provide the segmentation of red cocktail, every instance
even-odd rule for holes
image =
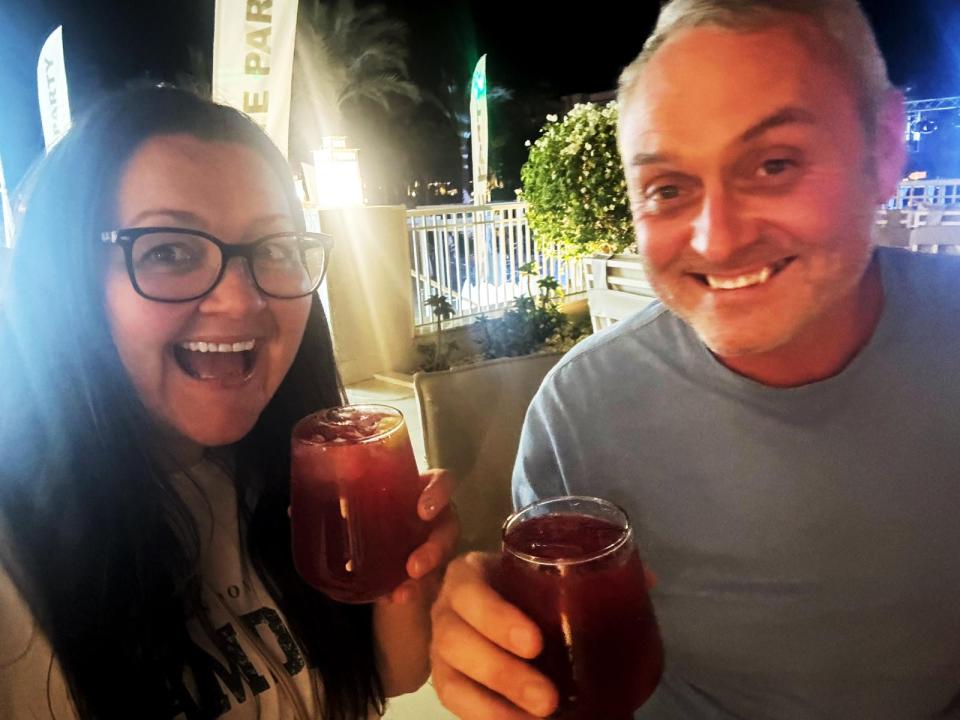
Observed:
[[[539,625],[544,637],[544,650],[532,663],[554,682],[560,694],[560,707],[553,717],[559,720],[629,720],[634,710],[650,698],[662,673],[663,653],[657,625],[646,589],[642,562],[632,539],[632,531],[625,513],[613,504],[596,498],[564,497],[537,502],[510,517],[504,526],[502,562],[494,583],[505,598],[517,606]]]
[[[407,578],[406,563],[411,552],[425,541],[430,528],[417,515],[417,504],[422,486],[402,413],[388,406],[358,405],[320,411],[299,421],[292,433],[291,514],[294,562],[300,575],[310,584],[340,602],[359,603],[370,602],[392,591]]]

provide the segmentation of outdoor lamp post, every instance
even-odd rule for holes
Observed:
[[[321,149],[312,151],[315,185],[315,204],[322,208],[344,207],[362,205],[364,201],[357,148],[346,148],[346,138],[341,136],[329,136],[323,138]]]

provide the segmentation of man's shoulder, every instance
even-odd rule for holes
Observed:
[[[881,247],[880,257],[887,300],[896,307],[895,316],[921,334],[925,327],[941,336],[945,333],[960,338],[960,325],[955,321],[960,309],[960,255],[930,254]]]
[[[881,262],[885,284],[891,284],[894,290],[907,290],[901,301],[926,297],[945,296],[944,299],[960,302],[960,293],[953,292],[960,287],[960,255],[919,253],[897,248],[879,248],[878,251]]]

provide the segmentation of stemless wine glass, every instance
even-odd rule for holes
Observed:
[[[494,583],[501,594],[538,624],[544,636],[543,652],[532,662],[557,686],[561,701],[554,718],[565,720],[629,720],[634,710],[644,703],[654,691],[662,674],[663,654],[659,632],[647,592],[642,561],[633,540],[632,529],[625,511],[599,498],[568,496],[537,501],[509,517],[503,526],[501,563]]]
[[[406,563],[411,552],[426,540],[430,527],[417,515],[417,504],[422,486],[403,416],[398,409],[379,405],[358,405],[326,409],[299,420],[292,433],[291,516],[294,562],[299,573],[311,585],[340,602],[365,603],[389,593],[407,578]]]

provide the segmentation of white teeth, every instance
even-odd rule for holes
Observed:
[[[180,343],[180,347],[189,351],[206,353],[207,352],[240,352],[254,350],[256,340],[249,340],[230,344],[226,343],[211,343],[199,341],[196,342],[192,341]]]
[[[765,283],[773,274],[773,270],[771,266],[767,266],[754,273],[730,278],[725,278],[708,275],[705,276],[707,283],[712,289],[727,290],[739,289]]]

